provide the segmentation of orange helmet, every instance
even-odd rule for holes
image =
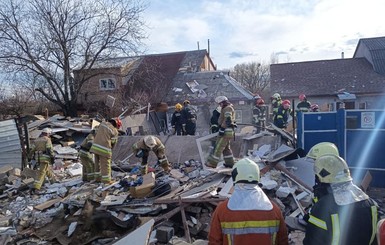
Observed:
[[[282,105],[284,108],[285,109],[289,109],[291,104],[289,100],[284,100],[282,103]]]
[[[258,98],[256,101],[256,105],[264,105],[265,103],[263,99],[262,98]]]
[[[304,94],[300,94],[299,96],[299,100],[302,101],[306,99],[306,95]]]

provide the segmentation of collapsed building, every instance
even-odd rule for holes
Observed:
[[[133,127],[138,119],[143,128],[135,135],[124,135],[119,137],[117,145],[113,148],[113,178],[115,182],[110,185],[104,185],[93,182],[82,182],[82,166],[77,156],[79,143],[92,130],[92,122],[87,118],[69,119],[57,116],[46,119],[42,118],[26,125],[26,138],[36,138],[44,127],[51,127],[54,133],[52,137],[55,153],[55,162],[51,169],[60,180],[54,183],[46,181],[42,194],[30,194],[28,187],[33,181],[37,172],[28,163],[21,165],[23,148],[18,137],[20,132],[14,122],[2,122],[5,127],[1,131],[1,143],[6,147],[2,147],[0,173],[2,185],[0,195],[1,208],[0,219],[0,233],[2,244],[39,244],[43,242],[52,244],[207,244],[207,236],[210,226],[211,215],[217,204],[231,196],[233,183],[230,175],[231,170],[220,165],[215,169],[208,168],[203,164],[210,151],[211,141],[215,139],[215,134],[192,136],[158,135],[166,148],[166,154],[173,167],[169,174],[164,173],[158,165],[155,156],[150,154],[149,162],[150,172],[142,177],[139,173],[140,161],[132,155],[131,146],[142,136],[141,132],[153,132],[150,126],[146,126],[146,115],[125,117],[122,122]],[[252,126],[237,129],[236,136],[231,143],[234,156],[238,158],[248,157],[259,164],[262,176],[261,181],[262,187],[267,194],[281,209],[290,232],[289,236],[291,244],[300,244],[304,236],[304,225],[300,222],[301,216],[305,215],[312,202],[312,187],[314,183],[313,166],[306,161],[304,150],[295,147],[294,139],[290,133],[269,125],[265,130],[257,134]],[[373,197],[383,209],[384,196],[380,189],[370,188],[370,175],[360,181],[359,185]],[[2,158],[6,155],[14,157]]]

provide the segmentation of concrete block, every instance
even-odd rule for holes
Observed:
[[[161,226],[162,227],[158,227],[158,229],[156,231],[156,237],[160,243],[168,243],[171,238],[173,237],[174,233],[174,229],[173,227]]]

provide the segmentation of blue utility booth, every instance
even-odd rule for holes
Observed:
[[[313,145],[325,141],[334,143],[338,147],[340,155],[347,161],[353,177],[354,181],[360,181],[368,170],[373,178],[371,186],[380,187],[385,187],[385,110],[351,110],[339,109],[338,111],[328,112],[297,112],[297,147],[303,148],[307,153]]]

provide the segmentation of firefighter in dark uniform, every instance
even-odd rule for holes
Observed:
[[[253,122],[256,126],[257,130],[257,134],[258,133],[265,129],[266,125],[267,107],[267,106],[262,98],[258,97],[255,102],[255,106],[253,110]]]
[[[210,119],[210,133],[214,133],[218,132],[219,128],[218,122],[221,111],[221,107],[219,106],[213,110],[212,115]]]
[[[159,138],[156,137],[151,135],[149,135],[140,139],[139,141],[132,145],[132,149],[136,157],[141,158],[142,158],[142,164],[141,162],[142,167],[141,172],[143,175],[148,173],[148,162],[149,152],[152,151],[155,153],[158,159],[160,165],[163,169],[166,172],[170,172],[171,168],[170,164],[165,154],[165,147],[164,145]]]
[[[300,102],[297,105],[297,111],[306,112],[308,112],[309,111],[311,107],[311,103],[307,100],[307,98],[305,94],[300,94],[299,97]]]
[[[175,106],[175,110],[172,115],[171,122],[172,130],[172,134],[181,135],[182,135],[183,127],[183,120],[181,111],[182,111],[183,106],[179,103],[178,102]]]
[[[39,137],[33,141],[31,149],[29,153],[29,159],[35,159],[39,167],[39,170],[37,178],[34,181],[33,187],[31,191],[40,190],[44,182],[46,176],[52,180],[56,180],[55,179],[54,175],[51,169],[51,165],[54,161],[54,153],[52,143],[50,137],[52,130],[49,128],[44,128],[41,133]]]
[[[221,107],[221,111],[220,116],[218,122],[219,128],[218,135],[215,146],[214,153],[210,154],[207,160],[206,166],[216,168],[220,160],[221,155],[223,154],[224,163],[225,167],[232,167],[234,164],[234,157],[230,145],[230,141],[234,138],[235,134],[234,130],[237,126],[235,120],[235,111],[232,104],[228,101],[227,97],[223,96],[218,96],[215,100]]]
[[[183,120],[183,127],[184,135],[195,135],[196,129],[196,124],[197,116],[195,111],[192,107],[191,109],[190,101],[186,100],[183,103],[183,108],[181,112]]]
[[[95,158],[94,173],[94,177],[97,182],[101,182],[105,184],[109,184],[112,182],[111,177],[111,167],[112,153],[112,149],[117,142],[119,133],[118,130],[122,124],[121,120],[118,118],[113,118],[100,124],[91,147],[90,152],[95,154]]]
[[[289,100],[284,100],[280,106],[279,107],[277,113],[274,118],[273,121],[274,125],[279,128],[286,128],[291,110],[290,107],[291,104]]]
[[[345,244],[353,245],[372,244],[375,238],[378,217],[377,206],[362,190],[352,183],[352,178],[348,167],[344,159],[334,154],[325,154],[316,159],[314,165],[314,169],[316,180],[316,184],[313,188],[315,197],[318,200],[311,209],[303,243],[305,245]]]
[[[92,153],[91,154],[90,149],[94,140],[98,126],[95,127],[95,128],[91,130],[91,131],[83,141],[80,146],[79,155],[81,162],[83,171],[83,175],[82,177],[83,181],[89,181],[94,180],[95,176],[94,177],[95,173],[94,167],[95,163],[94,162],[94,157]]]

